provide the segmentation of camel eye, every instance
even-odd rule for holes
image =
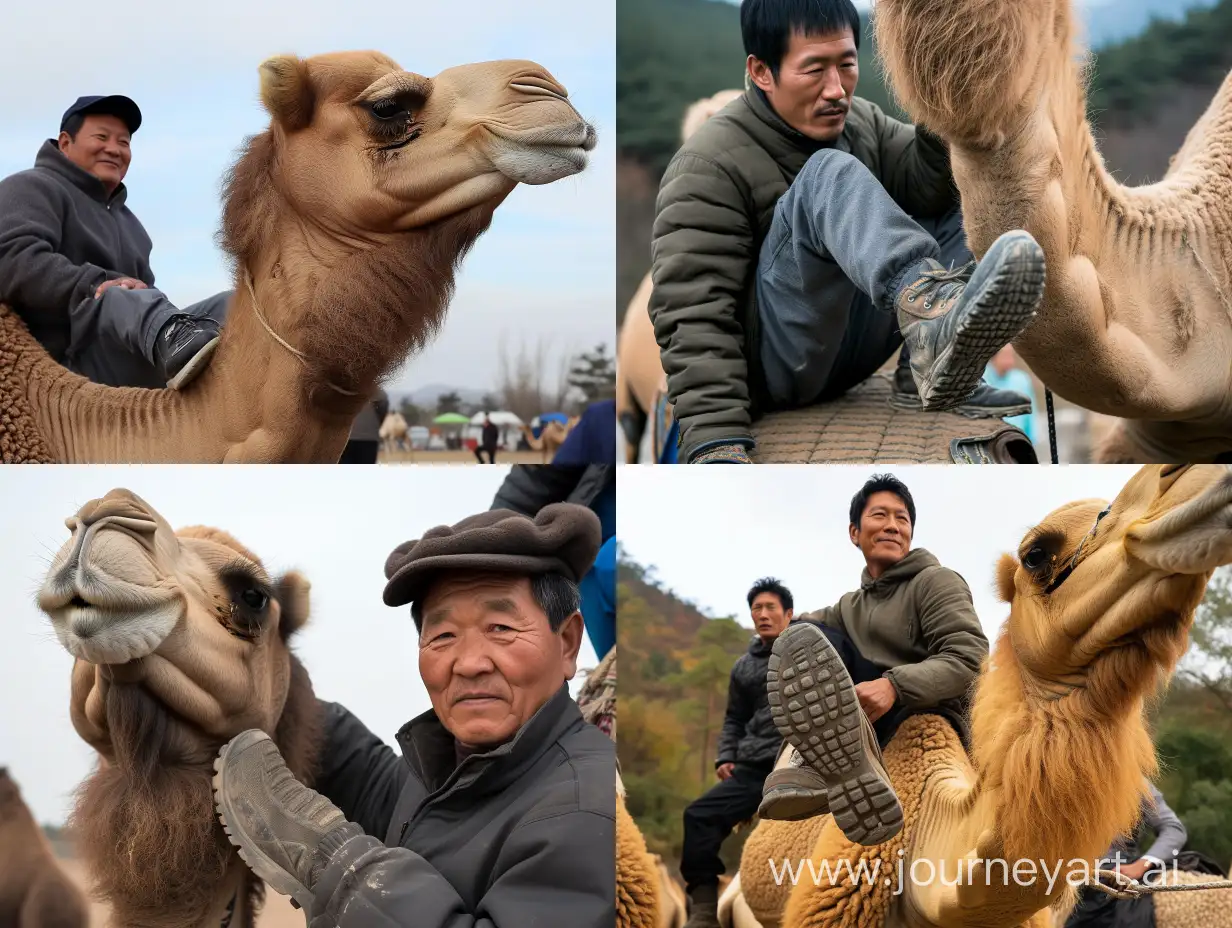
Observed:
[[[1030,571],[1036,571],[1047,563],[1048,558],[1047,553],[1042,546],[1036,545],[1028,550],[1022,560],[1023,566]]]
[[[407,110],[395,99],[384,99],[372,103],[369,108],[374,117],[382,121],[389,121],[401,117],[409,117]]]
[[[257,589],[249,588],[241,593],[241,599],[245,605],[254,610],[260,611],[264,609],[268,602],[268,596],[263,592]]]

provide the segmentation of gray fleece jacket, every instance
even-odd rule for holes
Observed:
[[[0,301],[11,305],[54,359],[66,364],[71,332],[70,311],[93,296],[97,286],[109,279],[132,277],[154,286],[154,277],[149,260],[153,241],[126,204],[127,190],[122,183],[109,197],[102,182],[63,156],[54,140],[47,140],[39,150],[34,167],[0,180]]]

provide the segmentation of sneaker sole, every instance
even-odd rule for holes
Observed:
[[[250,853],[232,832],[228,819],[235,821],[240,820],[224,788],[227,758],[233,753],[269,737],[259,732],[245,732],[223,748],[214,762],[215,773],[212,779],[215,802],[219,820],[230,843],[236,847],[241,858],[257,876],[277,892],[294,900],[295,905],[306,913],[311,912],[314,897],[312,891],[291,876],[280,866],[258,849]]]
[[[901,831],[903,812],[891,784],[876,771],[864,750],[858,698],[842,660],[821,631],[802,625],[800,631],[777,638],[768,662],[767,691],[772,717],[780,733],[790,742],[825,783],[830,813],[849,840],[866,847],[881,844]]]
[[[829,812],[828,808],[819,806],[816,794],[803,788],[779,787],[763,797],[757,813],[759,817],[771,821],[780,821],[793,822],[806,820]],[[772,808],[774,815],[766,814]]]
[[[178,391],[193,380],[204,370],[220,342],[220,336],[216,336],[199,350],[185,365],[179,372],[167,382],[167,388]]]
[[[957,324],[953,342],[937,361],[938,375],[933,379],[923,400],[923,408],[927,411],[947,410],[962,405],[981,381],[987,362],[998,350],[1018,336],[1033,318],[1042,300],[1046,276],[1045,260],[1042,248],[1029,236],[1022,234],[997,241],[990,253],[999,248],[1006,253]]]

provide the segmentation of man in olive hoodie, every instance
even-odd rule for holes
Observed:
[[[128,205],[124,181],[131,159],[131,137],[141,124],[141,111],[128,96],[81,96],[62,116],[58,138],[45,140],[32,167],[0,181],[0,301],[10,304],[54,360],[93,381],[113,386],[182,388],[202,371],[218,344],[229,292],[180,310],[155,288],[150,262],[152,241]]]
[[[872,103],[855,97],[860,20],[851,0],[743,0],[740,17],[750,85],[748,91],[705,123],[680,149],[662,177],[652,235],[653,287],[649,308],[680,430],[680,460],[692,463],[748,463],[752,420],[764,410],[810,405],[839,395],[868,378],[906,341],[895,381],[895,404],[958,411],[974,417],[1001,417],[1029,412],[1028,398],[981,383],[987,359],[1022,331],[1039,305],[1044,285],[1044,253],[1025,231],[1010,231],[994,242],[978,266],[969,259],[946,146],[935,136],[889,118]]]
[[[850,840],[865,845],[878,845],[899,832],[903,813],[880,760],[880,750],[907,716],[922,712],[939,714],[953,725],[965,745],[968,741],[967,702],[970,689],[989,650],[965,580],[926,550],[910,548],[917,515],[909,489],[894,476],[872,476],[851,501],[849,535],[867,562],[859,589],[844,595],[836,605],[805,615],[778,637],[771,654],[768,696],[777,727],[789,743],[767,781],[759,814],[769,819],[798,820],[829,811]]]

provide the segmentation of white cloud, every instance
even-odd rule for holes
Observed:
[[[400,725],[431,706],[416,670],[416,642],[408,608],[387,608],[382,601],[384,559],[397,544],[420,536],[425,529],[488,509],[508,467],[461,467],[369,468],[363,477],[344,467],[353,479],[341,479],[336,467],[75,467],[9,469],[0,485],[0,499],[9,529],[0,539],[0,604],[5,620],[5,642],[0,651],[0,765],[8,765],[40,822],[61,822],[70,806],[69,791],[89,773],[95,756],[73,730],[67,713],[71,659],[56,640],[47,618],[35,607],[34,596],[50,558],[68,536],[63,521],[83,503],[116,487],[127,487],[159,510],[173,526],[205,523],[225,529],[263,558],[271,571],[299,568],[312,584],[312,618],[299,637],[296,650],[312,676],[318,697],[343,703],[375,733],[391,744]],[[579,667],[593,668],[597,660],[588,641],[584,641]]]

